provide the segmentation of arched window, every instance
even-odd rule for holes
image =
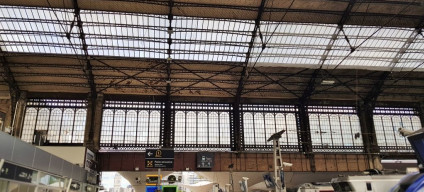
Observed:
[[[43,130],[47,131],[47,140],[51,143],[75,143],[82,144],[84,140],[86,115],[86,101],[80,100],[65,100],[43,99],[28,99],[24,122],[22,139],[28,142],[32,142],[33,138],[34,130]]]
[[[126,126],[125,143],[128,144],[134,144],[136,143],[137,129],[137,112],[134,110],[129,110],[128,112],[127,110],[126,121]]]
[[[380,107],[376,107],[374,111],[373,120],[374,118],[374,125],[378,144],[381,152],[412,152],[412,148],[406,138],[402,136],[398,133],[398,128],[404,128],[408,130],[417,130],[422,128],[420,120],[418,116],[418,112],[412,108],[396,108]]]
[[[122,110],[116,110],[114,116],[113,128],[112,137],[112,143],[124,144],[125,128],[125,112]]]
[[[186,131],[185,129],[186,125],[185,120],[186,120],[185,115],[185,113],[181,111],[177,111],[175,115],[175,144],[185,144]]]
[[[36,124],[37,118],[37,109],[32,107],[26,109],[25,117],[23,127],[22,140],[28,142],[32,143],[33,139],[33,136]]]
[[[48,139],[50,143],[58,143],[59,141],[60,130],[61,126],[62,118],[62,110],[57,108],[56,108],[51,111],[50,121],[49,119],[49,124]]]

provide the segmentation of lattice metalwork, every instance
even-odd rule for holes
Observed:
[[[279,105],[259,105],[241,104],[241,111],[243,120],[244,142],[244,146],[246,150],[254,150],[258,151],[269,150],[272,148],[272,142],[267,142],[267,139],[273,134],[282,130],[286,130],[281,139],[280,140],[280,144],[283,151],[299,151],[298,130],[299,130],[298,121],[297,109],[295,106]]]
[[[47,139],[50,144],[70,144],[68,143],[82,144],[84,140],[85,128],[87,112],[87,102],[83,100],[65,100],[43,99],[28,99],[24,120],[23,131],[22,136],[22,140],[28,142],[33,142],[34,132],[36,130],[43,130],[47,131]]]
[[[254,19],[230,19],[176,15],[172,19],[169,27],[169,20],[167,15],[142,13],[120,12],[81,9],[80,13],[87,46],[88,54],[92,56],[110,56],[159,59],[167,58],[168,43],[171,43],[171,57],[175,59],[198,61],[219,61],[244,62],[248,56],[251,66],[295,66],[315,67],[319,64],[321,59],[325,59],[325,65],[329,68],[366,68],[373,67],[383,69],[390,69],[394,67],[400,69],[424,68],[422,64],[422,36],[412,39],[412,45],[405,50],[401,50],[402,46],[414,32],[414,28],[364,26],[354,25],[344,25],[342,30],[337,36],[328,56],[324,53],[335,31],[339,30],[336,24],[323,24],[303,22],[294,23],[281,20],[268,21],[267,17],[272,16],[266,14],[260,21],[258,38],[256,38],[250,55],[245,55],[248,49],[255,23]],[[0,5],[0,36],[3,51],[10,52],[29,53],[74,54],[83,55],[82,47],[77,27],[72,22],[74,18],[74,10],[61,8],[12,6]],[[400,52],[406,52],[399,59],[395,56]],[[171,42],[168,42],[168,34],[171,34]],[[399,62],[392,66],[394,59]]]
[[[419,118],[418,113],[414,108],[399,108],[379,107],[374,108],[374,115],[373,115],[375,130],[376,132],[377,142],[381,152],[413,152],[413,151],[406,137],[401,136],[398,131],[399,128],[403,128],[414,131],[417,130],[422,129],[421,122]]]
[[[208,150],[230,151],[230,113],[232,109],[229,104],[192,103],[174,103],[172,107],[174,114],[174,144],[175,150],[189,151]]]
[[[101,132],[100,145],[103,150],[113,150],[111,149],[127,150],[144,149],[147,147],[159,147],[160,131],[162,118],[161,111],[164,107],[163,103],[155,102],[142,102],[120,101],[105,101],[103,109],[103,115]]]
[[[313,152],[363,152],[363,143],[360,122],[354,107],[326,106],[308,106],[308,112],[311,136]]]

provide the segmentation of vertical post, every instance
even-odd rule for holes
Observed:
[[[161,192],[162,191],[161,188],[161,168],[159,168],[158,171],[158,177],[157,184],[155,192]]]
[[[299,123],[300,129],[299,134],[300,132],[301,149],[302,151],[309,160],[310,162],[310,168],[312,172],[316,172],[316,168],[314,156],[312,149],[312,142],[310,132],[309,117],[307,113],[307,108],[305,104],[301,103],[298,108],[299,110]]]
[[[239,102],[235,102],[233,105],[232,115],[233,119],[233,125],[231,128],[230,134],[231,140],[231,150],[234,151],[242,151],[243,149],[243,132],[240,114],[240,104]]]
[[[84,141],[84,145],[88,148],[94,151],[98,151],[100,148],[100,138],[101,130],[102,118],[103,108],[104,98],[103,94],[97,94],[97,98],[89,97],[88,100],[86,123]]]
[[[15,108],[15,111],[14,111],[11,124],[12,130],[13,135],[20,138],[22,134],[23,125],[24,121],[25,111],[27,99],[27,95],[26,92],[21,92],[20,96],[14,107],[12,105],[12,108]]]
[[[419,116],[421,123],[422,128],[424,128],[424,101],[421,101],[419,104],[418,110],[419,114]]]
[[[279,147],[278,140],[274,139],[273,142],[273,149],[274,165],[274,174],[275,186],[275,190],[276,192],[280,192],[281,191],[279,186],[278,184],[279,170],[281,166],[281,163],[279,166],[278,155],[278,151],[277,151]]]
[[[163,132],[161,136],[162,139],[163,137],[163,143],[161,143],[161,146],[165,147],[163,148],[168,148],[172,147],[173,142],[172,141],[173,134],[171,123],[172,119],[171,117],[172,113],[171,108],[170,92],[171,88],[170,83],[171,83],[170,78],[167,82],[166,91],[166,96],[164,112],[164,127]],[[168,73],[170,73],[170,63],[167,64],[168,68]]]
[[[357,111],[360,122],[361,129],[364,146],[364,151],[367,155],[370,167],[371,168],[373,168],[381,170],[382,169],[381,160],[380,162],[381,159],[378,154],[379,154],[379,147],[378,147],[373,118],[373,107],[369,105],[362,103],[358,106],[358,109]]]

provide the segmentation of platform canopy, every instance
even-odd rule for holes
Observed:
[[[201,96],[227,98],[263,98],[296,99],[307,96],[316,99],[357,100],[369,98],[378,93],[380,100],[397,101],[422,101],[424,96],[424,37],[422,33],[424,22],[424,5],[423,1],[401,0],[198,0],[161,0],[155,1],[137,0],[4,0],[0,4],[0,42],[4,79],[0,86],[0,91],[14,87],[31,92],[99,93],[112,94],[130,94],[156,96],[166,95],[169,82],[171,96]]]

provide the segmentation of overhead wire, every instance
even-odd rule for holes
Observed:
[[[344,57],[343,58],[333,69],[334,70],[338,68],[341,64],[357,50],[367,41],[370,39],[382,29],[390,23],[397,17],[402,13],[407,10],[407,8],[413,4],[416,0],[409,2],[402,10],[401,10],[395,15],[393,16],[387,21],[382,25],[375,31],[363,41],[358,45],[355,47],[354,47],[353,51],[349,52],[349,54]]]
[[[276,31],[286,16],[288,12],[288,10],[290,10],[293,5],[295,1],[296,0],[292,0],[289,6],[282,16],[277,25],[274,29],[274,30],[271,34],[266,42],[262,46],[262,48],[260,52],[256,58],[255,61],[246,75],[244,79],[243,84],[248,80],[249,76],[250,73],[252,72],[256,65],[259,60],[259,59],[266,48],[266,46],[269,42]],[[249,66],[249,63],[246,63],[247,67]],[[259,27],[260,29],[260,26]],[[254,45],[254,42],[253,43]],[[249,56],[250,58],[250,55]]]

